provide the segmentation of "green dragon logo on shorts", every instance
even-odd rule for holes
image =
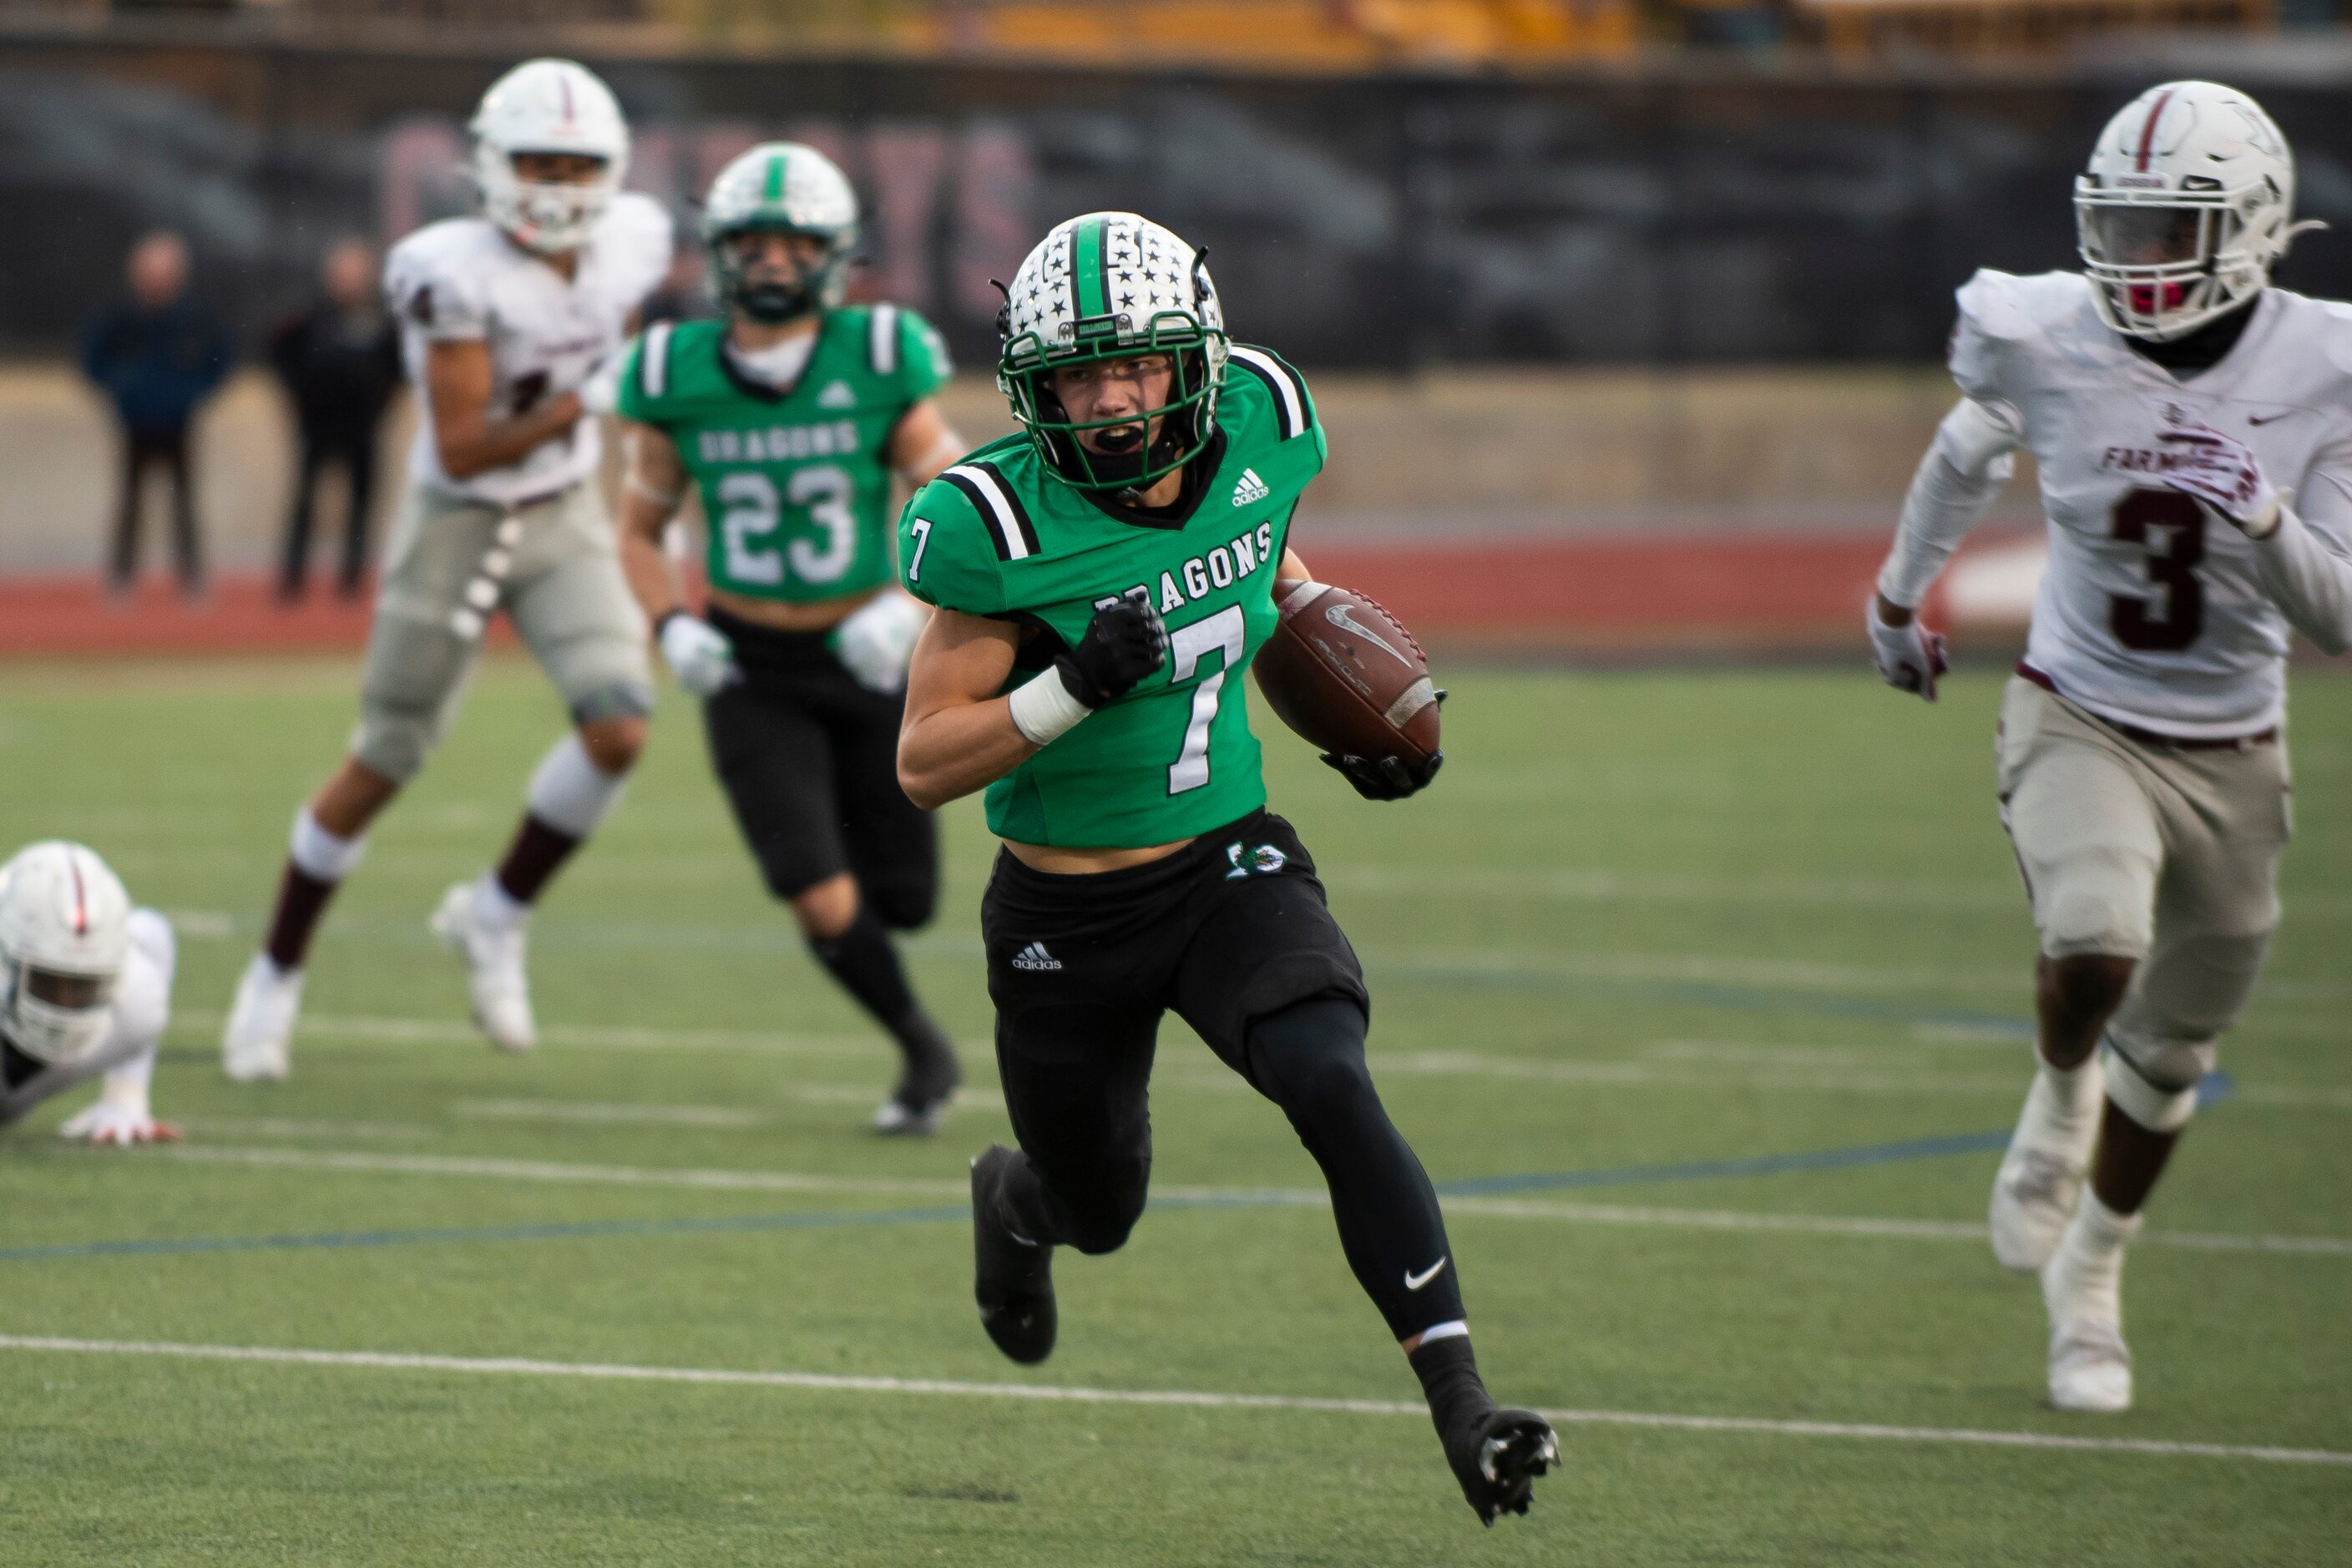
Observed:
[[[1270,875],[1278,872],[1286,864],[1287,857],[1281,849],[1268,844],[1247,849],[1240,840],[1228,845],[1227,855],[1232,868],[1225,879],[1239,879],[1254,874]]]

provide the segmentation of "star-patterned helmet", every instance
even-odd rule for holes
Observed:
[[[1099,211],[1062,222],[1030,253],[1015,275],[998,321],[1003,344],[997,384],[1052,471],[1076,488],[1097,490],[1139,489],[1184,465],[1206,447],[1214,430],[1215,402],[1225,374],[1228,344],[1217,294],[1201,253],[1167,228],[1132,213]],[[1170,399],[1149,416],[1155,434],[1144,450],[1121,461],[1092,450],[1076,438],[1083,430],[1134,422],[1131,416],[1084,425],[1071,421],[1049,385],[1047,373],[1057,368],[1147,353],[1169,353],[1175,363]]]

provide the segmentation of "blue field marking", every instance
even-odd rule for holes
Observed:
[[[626,1220],[264,1236],[158,1238],[0,1247],[0,1263],[94,1258],[280,1250],[325,1250],[453,1243],[595,1239],[617,1237],[714,1234],[964,1221],[971,1216],[968,1205],[889,1210],[804,1212],[698,1218]],[[1718,1160],[1643,1164],[1568,1172],[1517,1173],[1435,1184],[1440,1196],[1481,1196],[1524,1192],[1754,1177],[1798,1172],[1841,1170],[1997,1151],[2007,1146],[2011,1130],[2003,1129],[1822,1150]],[[1275,1192],[1237,1192],[1233,1194],[1153,1198],[1153,1206],[1167,1209],[1294,1207],[1298,1200]],[[2232,1079],[2219,1070],[2208,1076],[2198,1091],[2200,1109],[2219,1102],[2230,1093]]]

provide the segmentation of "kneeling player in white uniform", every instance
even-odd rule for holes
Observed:
[[[2150,89],[2104,131],[2074,193],[2084,271],[2023,278],[1981,271],[1961,289],[1951,369],[1963,394],[1919,468],[1869,621],[1879,669],[1890,683],[1933,700],[1943,646],[1912,613],[1961,536],[1992,504],[2021,447],[2036,457],[2051,549],[2025,656],[2004,697],[1997,751],[2000,797],[2038,926],[2038,1071],[1991,1194],[1990,1234],[2000,1262],[2040,1276],[2050,1318],[2049,1394],[2062,1409],[2122,1411],[2133,1394],[2118,1299],[2123,1254],[2227,1031],[2249,996],[2280,911],[2274,874],[2290,830],[2284,672],[2291,628],[2333,654],[2352,644],[2352,308],[2267,287],[2294,234],[2292,155],[2273,123],[2242,92],[2188,80]]]
[[[178,1141],[179,1130],[152,1118],[148,1087],[168,1014],[175,951],[172,928],[158,911],[132,906],[121,883],[98,855],[80,845],[51,840],[32,844],[0,868],[0,1128],[17,1121],[45,1099],[102,1074],[100,1099],[60,1126],[60,1135],[106,1145]]]
[[[223,1038],[225,1069],[236,1079],[284,1077],[310,937],[336,886],[360,861],[367,826],[420,769],[456,707],[488,617],[501,607],[562,695],[576,727],[547,753],[530,781],[523,819],[499,866],[445,895],[432,926],[467,963],[474,1017],[495,1045],[528,1050],[536,1035],[524,968],[524,923],[546,882],[611,808],[643,744],[653,696],[645,622],[619,567],[613,524],[598,487],[601,414],[611,410],[628,319],[669,268],[668,216],[650,197],[619,192],[630,142],[618,105],[595,76],[568,60],[532,60],[510,71],[487,92],[473,125],[485,216],[435,223],[401,242],[387,260],[385,286],[424,406],[410,465],[410,489],[389,543],[365,667],[361,718],[344,763],[299,813],[266,944],[246,971]]]

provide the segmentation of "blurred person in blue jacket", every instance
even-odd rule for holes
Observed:
[[[109,577],[110,592],[118,598],[129,593],[136,572],[141,483],[148,468],[163,466],[171,480],[174,540],[181,589],[191,599],[200,596],[205,584],[190,468],[188,431],[197,406],[217,387],[231,363],[230,342],[212,312],[188,294],[189,256],[185,241],[176,233],[159,231],[139,240],[127,265],[128,296],[105,309],[84,328],[81,359],[84,371],[113,401],[124,438],[121,487]]]

